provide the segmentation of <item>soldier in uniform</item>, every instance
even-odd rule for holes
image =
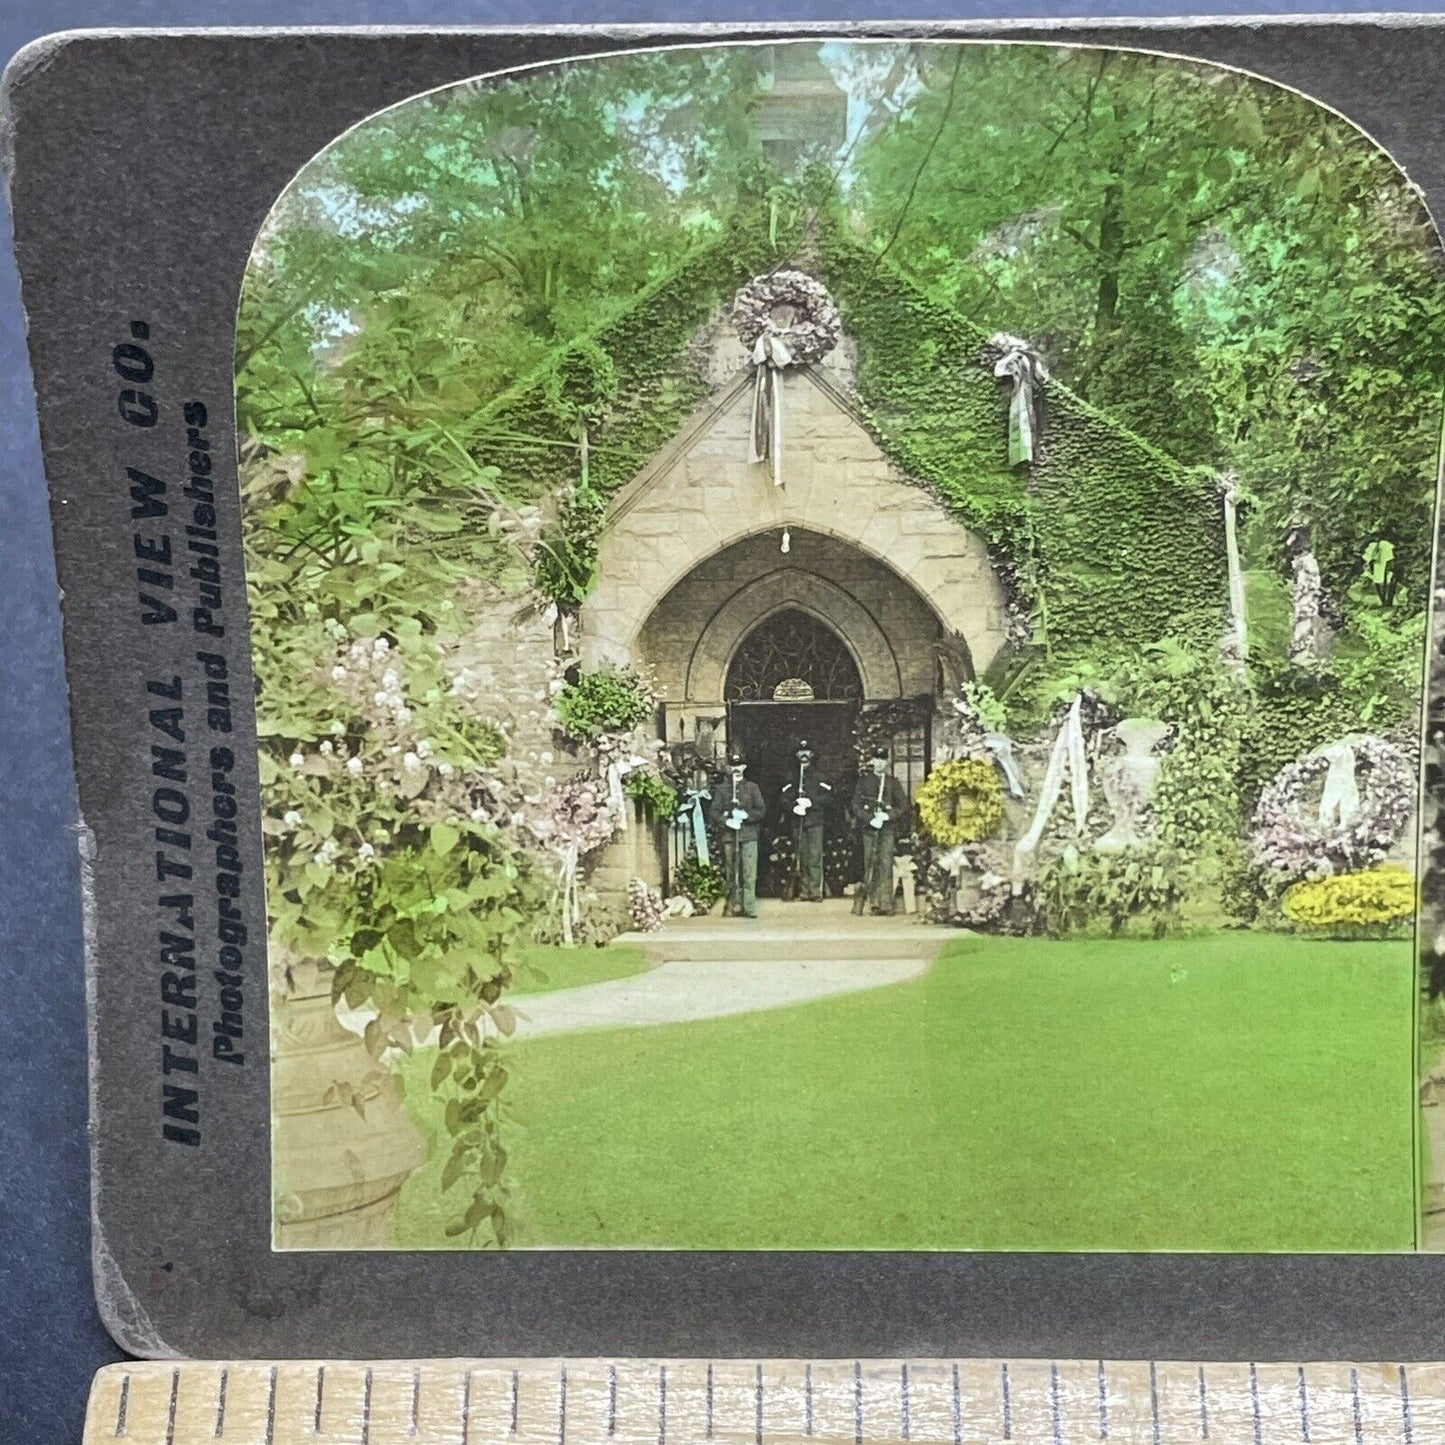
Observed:
[[[894,855],[899,832],[907,827],[910,806],[907,794],[891,771],[888,748],[880,746],[873,750],[867,767],[858,778],[849,808],[850,819],[861,834],[864,868],[863,881],[854,897],[853,913],[861,915],[867,902],[874,913],[891,915],[894,911]]]
[[[761,791],[756,783],[746,778],[746,760],[741,753],[732,752],[728,760],[728,774],[714,790],[709,812],[711,822],[721,830],[724,841],[724,858],[728,893],[724,916],[741,914],[750,918],[758,917],[756,893],[759,829],[766,812]]]
[[[813,765],[814,755],[810,740],[800,739],[795,749],[796,772],[781,789],[780,811],[792,824],[799,892],[799,898],[805,901],[821,901],[824,894],[824,867],[825,813],[833,789],[819,776]]]

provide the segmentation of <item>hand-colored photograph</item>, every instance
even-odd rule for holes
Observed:
[[[807,40],[632,52],[515,72],[421,94],[348,130],[294,177],[257,237],[238,313],[236,387],[265,830],[272,1030],[273,1241],[277,1249],[573,1249],[1386,1252],[1445,1246],[1445,1002],[1417,965],[1421,735],[1445,370],[1445,275],[1439,237],[1407,175],[1345,116],[1245,73],[1162,55],[1060,44]]]

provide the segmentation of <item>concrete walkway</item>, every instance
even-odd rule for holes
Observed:
[[[921,976],[932,965],[931,956],[876,960],[789,960],[762,964],[752,961],[701,961],[664,963],[640,975],[593,985],[512,999],[519,1020],[515,1038],[524,1039],[590,1029],[651,1026],[724,1017],[793,1005],[903,982]]]
[[[520,1019],[516,1037],[528,1038],[589,1029],[643,1027],[716,1018],[780,1008],[912,980],[925,973],[953,931],[923,925],[915,915],[853,917],[847,899],[811,905],[763,900],[757,920],[726,919],[717,915],[671,920],[650,934],[624,934],[616,941],[639,946],[658,965],[644,973],[604,983],[511,999]]]

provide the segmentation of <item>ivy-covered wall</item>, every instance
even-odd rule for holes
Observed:
[[[601,506],[669,442],[708,392],[702,357],[690,346],[695,336],[750,277],[790,262],[817,275],[830,288],[857,352],[856,383],[860,407],[880,446],[905,476],[930,489],[959,521],[987,541],[996,567],[1034,624],[1035,637],[1058,660],[1121,655],[1168,634],[1212,647],[1225,623],[1227,589],[1220,506],[1210,478],[1178,464],[1053,382],[1043,390],[1041,451],[1032,470],[1007,466],[1008,385],[994,376],[987,334],[953,310],[938,303],[831,223],[813,220],[807,236],[759,209],[741,211],[725,233],[479,415],[468,445],[474,456],[539,497],[580,481],[580,424],[588,423],[588,492],[593,506],[571,507],[567,526],[579,533],[600,518]]]
[[[907,475],[933,488],[950,509],[985,538],[1025,606],[1033,608],[1037,636],[1064,657],[1125,650],[1170,634],[1213,645],[1223,625],[1228,602],[1221,507],[1209,477],[1183,467],[1055,383],[1044,387],[1040,453],[1031,471],[1007,466],[1008,385],[993,375],[993,353],[984,332],[957,312],[929,300],[920,290],[858,245],[836,236],[823,248],[822,271],[858,348],[857,390],[881,443]]]

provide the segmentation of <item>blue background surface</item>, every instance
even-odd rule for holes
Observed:
[[[92,1301],[89,1264],[85,1019],[79,896],[74,833],[75,809],[55,574],[17,277],[7,247],[0,264],[0,930],[0,1298],[0,1442],[78,1441],[89,1379],[96,1368],[122,1357],[101,1326]],[[475,3],[458,0],[372,0],[368,3],[316,0],[0,0],[0,57],[6,58],[38,35],[65,28],[203,25],[500,24],[601,21],[919,19],[1062,16],[1138,16],[1312,12],[1367,13],[1384,7],[1366,4],[1162,3],[1139,0],[1098,4],[1008,0],[976,5],[878,0],[841,4],[826,0],[707,4],[611,3],[600,6],[545,0]],[[1445,10],[1442,0],[1417,10]]]

